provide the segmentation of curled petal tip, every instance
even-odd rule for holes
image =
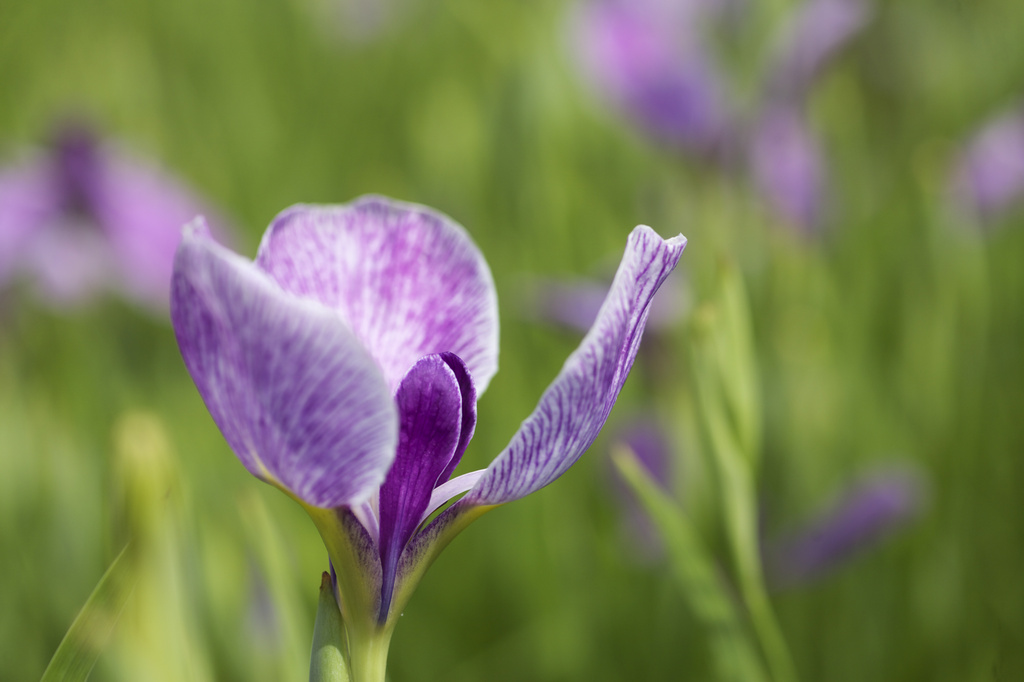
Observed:
[[[210,234],[209,228],[204,215],[197,215],[197,216],[185,224],[182,228],[183,236],[205,236]]]

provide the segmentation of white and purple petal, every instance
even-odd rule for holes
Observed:
[[[398,420],[393,396],[378,366],[335,312],[314,301],[301,299],[284,291],[258,267],[214,242],[200,219],[187,228],[175,258],[171,302],[171,318],[183,359],[215,422],[240,460],[252,474],[281,486],[309,505],[325,508],[357,504],[367,499],[380,485],[394,459],[398,436]]]
[[[421,356],[450,351],[459,356],[468,368],[479,393],[483,392],[497,368],[498,342],[497,299],[490,271],[483,257],[464,229],[449,218],[428,208],[369,195],[342,206],[294,206],[277,216],[262,240],[256,262],[287,291],[320,302],[338,311],[381,367],[393,392],[409,369]]]
[[[686,243],[682,235],[665,241],[649,227],[639,225],[630,235],[624,256],[607,297],[593,326],[578,348],[568,359],[559,375],[544,393],[536,409],[523,423],[506,448],[492,463],[463,500],[470,504],[489,505],[505,503],[525,496],[549,484],[565,472],[593,442],[608,416],[632,366],[655,293],[678,262]]]

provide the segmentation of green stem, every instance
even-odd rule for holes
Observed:
[[[741,494],[737,490],[733,497],[733,504],[727,509],[727,522],[730,527],[730,544],[736,566],[740,591],[759,641],[772,678],[776,682],[796,682],[797,676],[787,645],[777,621],[765,587],[760,556],[757,550],[756,511],[751,503],[754,498],[753,486],[746,471],[737,471],[734,481],[737,485],[748,489]]]
[[[350,668],[352,675],[351,682],[385,682],[388,652],[393,629],[381,629],[370,632],[352,628],[348,630],[348,655]]]

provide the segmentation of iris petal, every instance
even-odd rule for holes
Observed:
[[[525,496],[549,484],[565,472],[593,442],[608,416],[632,366],[654,294],[678,262],[686,243],[682,236],[663,241],[650,227],[638,226],[630,235],[625,253],[608,295],[595,323],[576,351],[567,360],[560,374],[544,393],[536,409],[523,423],[507,447],[493,462],[464,499],[472,504],[489,505],[505,503]]]
[[[171,317],[183,359],[210,412],[232,449],[252,474],[281,486],[309,505],[325,508],[364,502],[381,483],[395,456],[398,426],[395,402],[378,366],[334,311],[288,294],[249,261],[214,243],[201,220],[189,225],[176,255],[171,296]]]
[[[402,551],[420,523],[422,514],[430,502],[432,491],[459,446],[463,420],[462,393],[459,378],[443,356],[433,355],[420,359],[403,379],[396,394],[400,418],[400,434],[396,459],[380,491],[380,546],[383,577],[380,622],[386,619],[398,564]]]
[[[497,369],[498,339],[497,299],[488,265],[463,228],[445,216],[430,209],[370,195],[342,206],[294,206],[277,216],[262,241],[256,263],[289,292],[316,300],[338,311],[380,365],[393,392],[410,367],[422,356],[448,351],[457,354],[467,366],[481,394]]]

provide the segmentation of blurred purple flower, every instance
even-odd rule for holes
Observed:
[[[955,167],[952,180],[952,189],[955,196],[963,206],[983,219],[991,219],[999,216],[1024,198],[1024,108],[1017,106],[986,122],[967,144]]]
[[[752,134],[749,152],[751,171],[756,187],[778,214],[790,224],[804,232],[809,232],[819,225],[825,196],[826,174],[825,163],[817,140],[807,125],[803,114],[797,109],[779,106],[766,109],[761,115]]]
[[[569,469],[597,437],[633,364],[654,294],[678,262],[686,242],[682,235],[665,241],[646,225],[634,228],[600,316],[504,451],[486,469],[451,478],[476,428],[476,401],[498,368],[498,301],[487,262],[461,226],[433,210],[378,197],[365,197],[345,206],[295,206],[278,215],[266,232],[254,263],[211,241],[201,219],[188,227],[175,258],[171,303],[172,322],[185,364],[225,439],[248,470],[301,502],[320,530],[337,573],[337,587],[350,637],[388,638],[401,609],[423,572],[454,535],[488,509],[523,497],[551,483]],[[427,524],[432,513],[464,492],[465,496]]]
[[[769,100],[787,102],[791,104],[803,101],[828,64],[860,31],[867,23],[869,16],[864,0],[809,0],[795,11],[782,31],[782,41],[767,80],[767,95]]]
[[[921,476],[912,469],[878,473],[862,480],[851,487],[839,502],[804,529],[770,545],[766,550],[770,573],[778,584],[785,585],[803,582],[821,577],[858,554],[875,547],[885,538],[917,516],[923,508],[923,484]]]
[[[100,144],[89,129],[78,125],[61,129],[51,150],[0,169],[0,286],[19,275],[27,276],[46,299],[58,304],[77,303],[104,289],[114,289],[134,300],[157,309],[166,309],[170,290],[171,269],[182,226],[204,210],[201,202],[177,181],[147,163]]]
[[[869,15],[863,0],[809,0],[796,10],[782,30],[782,39],[767,76],[763,100],[750,135],[748,157],[754,183],[771,207],[789,224],[807,235],[821,226],[828,182],[826,162],[817,136],[808,124],[805,113],[807,96],[828,64],[866,25]]]
[[[593,0],[579,5],[573,23],[575,48],[585,73],[595,89],[652,136],[696,154],[712,156],[722,152],[722,145],[728,141],[731,124],[721,79],[713,61],[702,43],[699,28],[702,18],[720,3],[685,0],[674,2],[662,0]]]
[[[629,448],[654,482],[667,492],[672,494],[674,472],[672,450],[665,433],[655,420],[648,418],[634,418],[616,430],[612,440]],[[662,557],[664,545],[650,518],[633,491],[625,482],[616,468],[611,467],[612,489],[622,509],[622,523],[624,535],[635,550],[630,555],[647,563]]]

